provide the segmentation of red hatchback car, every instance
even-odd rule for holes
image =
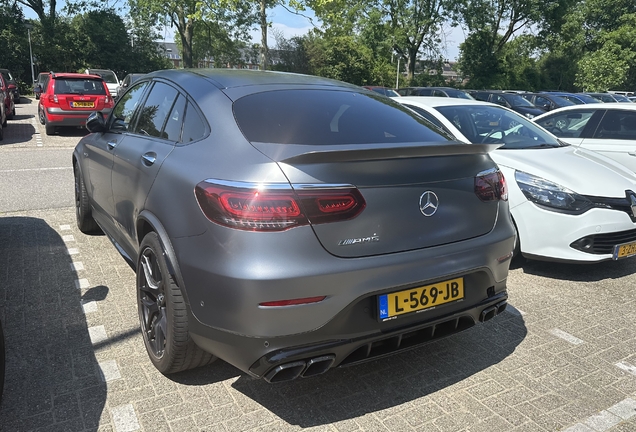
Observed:
[[[38,110],[40,122],[45,125],[47,135],[54,134],[57,126],[84,126],[87,118],[92,112],[101,111],[106,118],[113,108],[114,102],[101,76],[76,73],[52,73],[40,96]]]

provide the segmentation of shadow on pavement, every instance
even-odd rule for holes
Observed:
[[[263,380],[254,379],[219,359],[209,366],[173,375],[168,378],[185,385],[207,385],[240,376],[231,386],[288,423],[302,428],[326,425],[359,417],[369,413],[389,409],[442,390],[500,362],[513,353],[526,336],[527,330],[523,319],[520,315],[506,311],[485,324],[480,324],[463,332],[393,356],[355,366],[332,369],[320,376],[283,383],[270,384]]]
[[[289,424],[298,425],[303,428],[329,424],[363,416],[368,413],[386,410],[437,392],[462,381],[502,361],[512,353],[528,333],[521,315],[505,312],[487,323],[476,326],[459,334],[430,343],[422,347],[403,353],[360,365],[331,370],[320,376],[277,384],[272,384],[243,375],[232,386],[271,411]]]
[[[596,282],[611,279],[619,279],[632,274],[636,273],[636,257],[615,261],[606,261],[598,263],[591,263],[573,264],[549,262],[530,260],[517,264],[516,268],[521,268],[523,272],[532,275],[555,279],[578,282]]]
[[[43,220],[29,217],[0,217],[0,316],[3,320],[6,346],[6,379],[0,415],[0,430],[13,431],[42,430],[96,431],[106,402],[107,388],[101,377],[81,304],[82,292],[75,284],[77,277],[71,266],[72,261],[60,235]],[[106,287],[97,287],[84,293],[84,299],[100,299],[109,291]]]

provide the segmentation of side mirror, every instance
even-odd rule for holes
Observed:
[[[92,112],[88,117],[86,123],[86,127],[91,133],[104,132],[106,131],[106,123],[103,114],[100,112]]]
[[[42,87],[40,85],[36,85],[34,88],[34,93],[38,94],[42,93]]]

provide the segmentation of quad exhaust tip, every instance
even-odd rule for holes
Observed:
[[[300,376],[305,377],[309,377],[319,375],[327,371],[333,364],[335,360],[335,355],[327,355],[305,360],[301,360],[280,365],[269,371],[264,377],[267,382],[274,383],[294,380]]]
[[[480,321],[485,322],[493,318],[497,315],[505,311],[507,305],[507,301],[504,301],[483,310],[480,315]]]

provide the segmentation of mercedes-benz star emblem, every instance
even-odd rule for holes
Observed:
[[[437,196],[434,192],[430,191],[426,191],[421,195],[419,204],[421,213],[425,216],[429,217],[434,215],[438,208],[439,204],[439,200]]]

